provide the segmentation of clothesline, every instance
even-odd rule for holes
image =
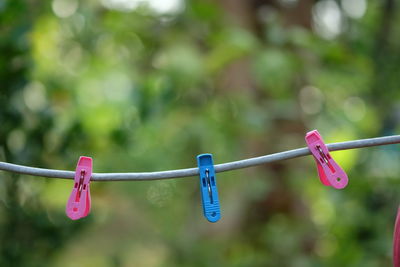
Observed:
[[[93,173],[91,180],[94,181],[133,181],[154,180],[178,178],[196,176],[199,174],[198,168],[189,168],[185,169],[171,170],[166,171],[150,172],[111,173]],[[306,147],[296,149],[242,160],[219,164],[215,164],[215,173],[239,169],[269,163],[306,156],[311,154],[310,150]],[[75,172],[71,171],[48,169],[26,166],[3,162],[0,162],[0,170],[22,174],[52,178],[74,179]],[[400,143],[400,135],[389,136],[357,140],[327,144],[328,149],[331,151],[335,151],[360,148],[393,144],[397,144]]]

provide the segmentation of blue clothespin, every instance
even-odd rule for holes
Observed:
[[[214,167],[213,161],[212,154],[202,154],[197,156],[197,160],[199,169],[200,184],[200,188],[203,207],[203,212],[208,221],[212,222],[216,222],[221,218],[220,211],[220,206],[218,196],[218,192],[216,182]]]

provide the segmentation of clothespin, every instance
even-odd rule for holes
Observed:
[[[209,222],[217,222],[220,218],[220,206],[218,196],[218,192],[216,182],[214,166],[213,161],[212,154],[202,154],[197,156],[197,160],[199,169],[200,187],[201,196],[202,200],[203,210],[204,215]]]
[[[395,227],[393,237],[393,266],[396,267],[400,267],[400,206],[397,211],[397,214],[395,223]]]
[[[88,157],[80,156],[75,172],[74,185],[72,192],[67,203],[66,209],[66,213],[69,218],[73,220],[76,220],[87,216],[90,211],[91,204],[90,189],[90,181],[92,174],[92,158]]]
[[[327,147],[323,141],[322,138],[317,130],[314,130],[307,133],[305,139],[309,149],[313,156],[317,164],[318,171],[319,177],[322,183],[327,186],[331,186],[337,189],[341,189],[345,187],[348,183],[348,179],[347,175],[339,165],[335,162],[331,156]]]

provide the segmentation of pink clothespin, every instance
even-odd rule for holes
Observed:
[[[395,227],[393,237],[393,266],[396,267],[400,267],[400,206],[397,211],[397,214],[395,223]]]
[[[319,177],[322,183],[327,186],[331,186],[337,189],[341,189],[345,187],[348,183],[348,179],[347,175],[343,170],[332,158],[327,147],[323,141],[322,138],[317,130],[314,130],[307,133],[305,139],[309,149],[313,156],[317,164],[318,171]]]
[[[90,189],[89,185],[92,174],[92,158],[88,157],[80,156],[79,160],[76,168],[74,182],[74,186],[66,207],[66,213],[69,218],[73,220],[76,220],[81,218],[87,216],[90,211],[91,203],[90,193]]]

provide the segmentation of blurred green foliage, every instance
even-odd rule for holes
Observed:
[[[334,1],[288,0],[271,1],[197,0],[114,0],[92,1],[62,0],[44,1],[0,0],[0,144],[2,161],[56,169],[73,169],[80,155],[93,156],[95,172],[140,172],[194,167],[196,154],[211,152],[218,163],[304,146],[304,133],[317,127],[327,143],[400,133],[400,48],[399,7],[394,0],[377,1],[351,0]],[[390,266],[392,229],[399,198],[400,153],[397,146],[384,147],[335,152],[334,157],[347,171],[351,181],[345,190],[338,191],[320,185],[312,158],[292,160],[218,175],[222,218],[217,224],[210,224],[202,216],[197,178],[191,178],[162,181],[92,183],[92,213],[81,221],[70,221],[63,212],[72,186],[71,181],[0,173],[0,266],[364,266]]]

